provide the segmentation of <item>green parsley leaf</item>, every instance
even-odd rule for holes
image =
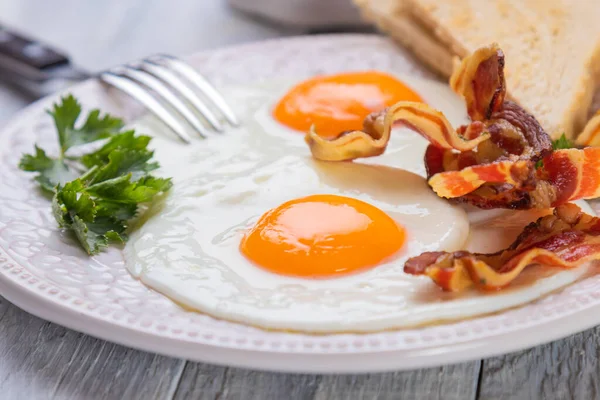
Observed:
[[[64,184],[78,177],[83,169],[77,170],[74,165],[67,164],[65,154],[67,150],[74,146],[90,143],[110,136],[118,132],[123,126],[122,120],[108,115],[100,117],[100,110],[94,110],[90,112],[81,128],[76,128],[75,125],[81,114],[81,106],[71,94],[61,99],[61,103],[55,104],[49,113],[54,120],[58,138],[60,151],[58,157],[54,158],[49,157],[44,150],[36,146],[34,155],[27,154],[22,157],[19,166],[23,171],[38,172],[36,179],[44,190],[52,192],[56,186]]]
[[[109,217],[114,218],[118,220],[126,221],[136,216],[138,209],[138,203],[125,203],[116,201],[106,200],[99,200],[96,202],[97,218],[105,217]]]
[[[112,241],[118,241],[122,242],[126,240],[127,221],[136,215],[138,204],[151,201],[158,193],[168,190],[171,186],[170,180],[148,176],[143,178],[136,182],[131,182],[131,173],[120,177],[88,186],[79,178],[58,189],[53,200],[53,211],[56,219],[61,227],[73,230],[76,236],[86,251],[90,254],[95,254],[105,247]]]
[[[57,131],[62,156],[70,148],[74,146],[90,143],[110,136],[115,133],[119,132],[123,126],[123,120],[105,114],[101,119],[99,110],[93,110],[89,113],[85,122],[79,129],[75,127],[76,123],[80,116],[82,110],[80,105],[72,95],[62,98],[61,104],[55,104],[49,114],[53,117]]]
[[[102,167],[101,167],[93,177],[91,182],[94,183],[105,181],[127,174],[131,174],[133,180],[137,180],[148,173],[158,168],[159,164],[155,162],[149,162],[153,156],[153,152],[146,150],[138,150],[117,148],[110,153],[108,157],[108,162]]]
[[[116,222],[113,223],[109,220],[90,223],[86,223],[76,215],[71,228],[82,245],[88,254],[96,254],[103,249],[108,246],[109,242],[124,242],[127,237],[122,234],[126,227]]]
[[[54,192],[51,208],[59,227],[72,231],[88,254],[96,254],[112,242],[124,242],[127,238],[128,221],[137,215],[139,204],[150,202],[158,195],[169,190],[172,185],[171,179],[152,177],[150,172],[159,168],[159,163],[152,161],[154,153],[147,148],[151,137],[136,134],[132,130],[121,132],[123,124],[120,119],[107,115],[101,116],[98,110],[91,111],[80,128],[75,127],[82,111],[81,107],[75,98],[70,95],[65,97],[49,111],[55,122],[60,150],[58,157],[50,158],[43,149],[35,146],[35,154],[22,156],[19,166],[23,171],[38,172],[36,179],[43,189]],[[76,156],[65,155],[69,148],[101,140],[108,139],[99,149]]]
[[[24,155],[21,159],[19,166],[20,169],[31,172],[36,171],[43,171],[51,168],[54,162],[54,160],[50,158],[46,155],[45,151],[40,148],[36,144],[35,149],[35,155]]]
[[[564,132],[559,139],[555,139],[552,143],[553,150],[567,149],[575,147],[575,144],[565,136]],[[544,164],[543,165],[543,160],[539,160],[535,165],[536,169],[542,168]]]
[[[544,165],[543,160],[538,160],[535,165],[535,168],[538,169],[543,167]]]
[[[25,171],[39,173],[35,179],[45,191],[53,192],[56,185],[63,184],[76,178],[78,174],[69,168],[62,159],[55,159],[48,157],[44,151],[35,145],[35,155],[26,154],[20,159],[19,168]]]
[[[559,139],[555,140],[552,144],[553,150],[567,149],[575,147],[574,143],[566,137],[564,133],[563,133]]]
[[[122,242],[126,240],[127,221],[136,215],[138,204],[151,201],[158,193],[168,190],[171,186],[170,180],[148,176],[137,182],[131,182],[131,173],[124,176],[90,186],[86,185],[81,179],[77,179],[58,189],[54,197],[52,206],[55,217],[61,227],[69,229],[73,231],[85,250],[90,254],[95,254],[105,247],[112,241]]]
[[[157,178],[150,176],[144,177],[137,181],[131,182],[132,175],[128,174],[92,185],[87,188],[87,192],[106,200],[127,203],[141,203],[150,201],[156,195],[161,192],[167,191],[172,185],[169,179]]]
[[[139,135],[135,135],[135,132],[130,130],[115,135],[110,138],[105,145],[93,153],[87,154],[81,157],[81,161],[86,167],[90,168],[94,166],[101,166],[108,163],[110,154],[115,150],[120,148],[134,150],[146,150],[151,139],[149,136]]]
[[[68,183],[63,187],[58,189],[53,199],[53,209],[55,217],[61,227],[68,227],[73,223],[75,215],[84,222],[93,222],[97,212],[95,203],[90,194],[85,192],[85,187],[80,178]]]

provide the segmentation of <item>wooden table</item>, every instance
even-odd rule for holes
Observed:
[[[160,356],[111,344],[39,319],[19,309],[0,297],[0,399],[190,399],[346,399],[351,398],[384,399],[565,399],[569,398],[584,399],[600,398],[598,328],[551,344],[506,356],[450,366],[406,372],[339,376],[277,374],[214,366]],[[101,1],[37,0],[0,0],[0,22],[46,41],[69,53],[81,68],[93,71],[149,54],[162,51],[180,55],[203,49],[296,33],[259,23],[228,10],[222,0],[105,0]],[[0,121],[5,122],[11,115],[30,101],[11,90],[0,86]]]

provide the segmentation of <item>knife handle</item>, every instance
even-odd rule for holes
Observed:
[[[13,64],[15,69],[19,68],[32,69],[42,72],[52,67],[65,64],[69,64],[69,58],[48,46],[10,30],[5,27],[0,25],[0,56],[8,65]],[[16,70],[10,72],[20,73]]]

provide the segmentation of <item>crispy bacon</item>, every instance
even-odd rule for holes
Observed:
[[[375,156],[385,151],[393,124],[399,121],[430,141],[424,160],[429,184],[439,196],[485,208],[548,209],[555,206],[553,214],[544,216],[526,227],[513,244],[506,249],[492,254],[480,254],[463,251],[451,252],[427,252],[407,260],[404,269],[408,274],[428,276],[445,291],[460,291],[474,286],[482,290],[498,290],[512,283],[527,266],[539,264],[565,269],[573,268],[593,260],[600,260],[600,219],[586,214],[569,201],[600,197],[600,147],[553,150],[551,139],[532,115],[515,103],[507,100],[504,73],[504,53],[494,44],[476,51],[458,64],[450,81],[452,90],[464,97],[471,122],[454,130],[442,113],[424,104],[401,102],[379,113],[372,114],[365,121],[363,131],[345,132],[332,139],[321,138],[313,129],[305,136],[314,157],[324,160],[336,161]],[[576,143],[580,146],[600,146],[600,112],[588,124]]]
[[[507,160],[505,161],[498,161],[483,165],[474,165],[463,168],[457,171],[441,172],[434,175],[430,178],[429,183],[438,196],[448,198],[453,198],[463,196],[472,192],[486,183],[491,183],[508,184],[514,187],[519,188],[531,180],[534,169],[531,162],[516,160],[518,161]]]
[[[529,208],[533,205],[539,208],[554,207],[577,199],[590,199],[600,197],[600,147],[589,147],[582,149],[570,149],[556,150],[542,160],[542,166],[536,169],[532,163],[525,160],[492,162],[488,164],[467,166],[455,171],[435,173],[429,180],[429,184],[439,196],[449,198],[458,198],[483,208],[500,208],[510,204],[514,209]],[[431,151],[427,153],[431,164],[436,165],[433,154]],[[477,198],[471,192],[487,200],[480,204],[476,202]],[[500,185],[489,185],[478,191],[485,183],[499,183]],[[505,185],[508,190],[502,190]]]
[[[333,139],[322,138],[313,130],[307,134],[306,140],[314,157],[324,160],[348,160],[379,155],[385,151],[394,122],[401,122],[430,141],[424,159],[429,184],[438,195],[458,202],[469,203],[481,208],[506,208],[515,209],[548,208],[573,200],[598,197],[600,193],[600,166],[597,151],[590,149],[573,149],[553,151],[551,139],[534,117],[514,102],[507,100],[504,76],[504,53],[494,44],[477,50],[458,65],[449,82],[453,90],[464,97],[471,123],[454,130],[442,113],[422,103],[401,102],[380,113],[373,114],[365,120],[364,131],[345,132]],[[591,120],[578,141],[580,145],[600,144],[600,114]]]
[[[468,57],[465,57],[451,76],[450,85],[455,92],[465,98],[468,114],[472,121],[484,121],[490,119],[493,112],[501,111],[505,99],[506,91],[504,76],[504,56],[501,50],[495,45],[478,50]]]
[[[443,290],[457,292],[473,286],[482,290],[499,290],[510,284],[526,267],[537,264],[566,269],[574,268],[590,261],[600,259],[600,218],[583,213],[579,207],[569,203],[557,207],[552,215],[548,215],[527,226],[511,246],[504,250],[491,254],[474,254],[464,251],[452,252],[427,252],[407,260],[404,270],[408,274],[429,276]]]
[[[476,124],[484,126],[484,130],[490,133],[490,140],[480,144],[475,150],[458,152],[438,149],[432,143],[428,148],[425,159],[430,185],[438,195],[484,208],[511,208],[515,209],[546,208],[555,202],[555,190],[546,182],[539,182],[535,164],[553,151],[550,138],[535,119],[517,104],[505,99],[506,93],[503,70],[504,66],[504,54],[495,44],[478,50],[464,59],[451,78],[450,84],[453,90],[465,98],[469,115],[473,123],[458,130],[467,130]]]
[[[555,206],[570,201],[580,199],[590,199],[600,197],[600,147],[588,147],[583,149],[570,149],[556,150],[543,160],[544,166],[539,173],[540,177],[550,182],[556,189],[556,199],[552,205]]]
[[[332,139],[321,137],[312,127],[305,137],[313,156],[318,159],[329,161],[341,161],[376,156],[382,154],[385,150],[389,141],[392,125],[396,122],[404,124],[424,137],[437,147],[449,150],[455,149],[462,151],[472,150],[480,143],[488,139],[489,135],[481,129],[468,132],[471,139],[467,139],[454,130],[449,122],[443,114],[425,104],[416,102],[400,102],[379,113],[372,114],[364,120],[363,131],[352,131],[344,132]]]

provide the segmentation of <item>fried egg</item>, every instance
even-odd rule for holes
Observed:
[[[405,234],[402,226],[382,210],[363,201],[348,197],[328,194],[321,194],[291,200],[265,213],[251,229],[247,231],[241,242],[240,250],[248,259],[274,273],[313,278],[327,277],[349,273],[379,264],[399,251],[404,244]]]
[[[466,249],[483,252],[510,243],[526,224],[537,217],[535,213],[500,210],[484,211],[456,206],[436,196],[426,183],[423,156],[427,141],[405,128],[395,128],[386,155],[356,162],[330,163],[312,159],[300,133],[278,112],[283,100],[301,86],[298,79],[222,89],[225,95],[244,123],[241,127],[186,147],[173,140],[150,118],[139,121],[137,128],[154,136],[155,156],[161,164],[160,175],[173,177],[174,188],[142,217],[144,223],[133,231],[124,251],[127,269],[142,282],[188,308],[220,318],[264,328],[310,332],[370,332],[465,318],[523,304],[579,278],[586,270],[549,271],[524,274],[508,289],[491,295],[473,291],[462,294],[442,293],[429,279],[403,273],[404,261],[425,251]],[[445,84],[401,76],[395,79],[424,101],[444,112],[455,125],[465,121],[464,104]],[[346,84],[334,79],[333,85]]]
[[[273,117],[282,124],[303,133],[307,131],[314,125],[321,135],[330,136],[335,136],[344,131],[360,130],[364,119],[372,112],[379,111],[400,101],[424,101],[418,93],[403,82],[392,76],[378,71],[361,71],[325,76],[321,76],[303,81],[292,88],[279,100],[273,111]]]

